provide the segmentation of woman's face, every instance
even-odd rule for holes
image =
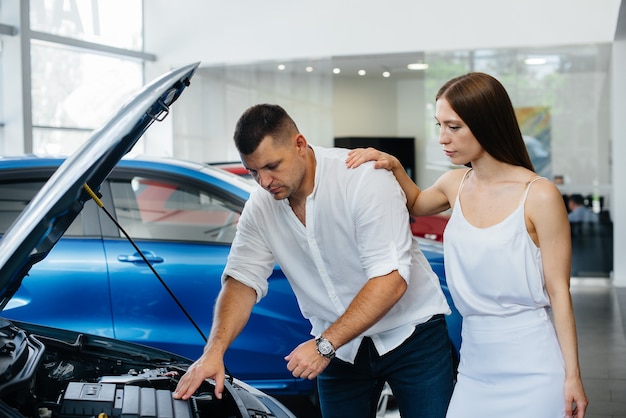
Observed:
[[[439,98],[436,103],[436,109],[435,118],[440,129],[439,142],[442,146],[445,154],[453,164],[460,165],[464,165],[480,157],[484,151],[482,147],[475,137],[470,129],[456,113],[445,98]]]

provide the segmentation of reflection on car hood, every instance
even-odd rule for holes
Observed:
[[[90,198],[83,186],[87,184],[93,191],[97,191],[103,181],[122,157],[129,152],[150,125],[155,121],[161,121],[169,112],[169,107],[188,85],[199,64],[195,63],[169,72],[147,85],[123,105],[117,114],[108,122],[94,132],[86,143],[63,163],[7,231],[0,241],[0,311],[4,308],[19,287],[23,278],[33,265],[45,257],[82,209],[84,202]]]

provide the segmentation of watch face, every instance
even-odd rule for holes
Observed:
[[[327,355],[333,352],[334,350],[330,342],[327,340],[321,339],[318,344],[318,348],[319,352],[323,355]]]

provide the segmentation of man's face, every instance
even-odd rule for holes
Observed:
[[[285,143],[275,141],[271,136],[266,136],[255,151],[248,155],[241,155],[242,162],[249,171],[252,177],[277,200],[288,198],[298,192],[302,183],[305,173],[306,142],[301,134],[297,134]]]

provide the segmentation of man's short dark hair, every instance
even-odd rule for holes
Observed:
[[[265,137],[270,136],[277,141],[286,141],[299,131],[294,121],[281,106],[273,104],[258,104],[247,109],[237,122],[234,135],[235,144],[240,154],[248,155],[254,152]]]
[[[570,201],[578,205],[584,205],[584,197],[580,194],[572,194],[569,198]]]

